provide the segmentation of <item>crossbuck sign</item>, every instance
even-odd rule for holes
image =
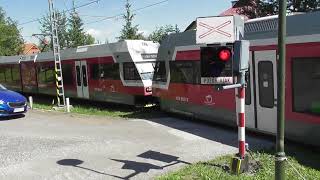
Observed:
[[[235,16],[225,16],[223,17],[209,17],[197,18],[197,23],[196,40],[197,44],[215,44],[228,43],[232,43],[236,40],[239,40],[239,35],[244,33],[243,32],[243,26],[238,28],[237,24],[240,18]]]

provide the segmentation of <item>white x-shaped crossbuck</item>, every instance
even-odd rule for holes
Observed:
[[[199,36],[200,40],[201,39],[215,32],[221,34],[225,36],[229,37],[233,36],[231,34],[221,30],[223,28],[232,23],[230,22],[232,21],[229,21],[225,22],[222,24],[216,27],[213,27],[204,23],[200,22],[199,25],[209,30],[205,33]]]

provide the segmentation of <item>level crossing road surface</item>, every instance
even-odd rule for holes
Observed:
[[[48,112],[33,110],[27,113],[25,117],[0,120],[0,179],[9,180],[21,179],[26,180],[40,180],[44,179],[53,180],[67,180],[72,179],[76,180],[135,179],[152,179],[157,176],[177,169],[190,163],[209,160],[221,155],[237,152],[237,133],[235,129],[211,126],[204,124],[166,116],[156,118],[144,119],[121,118],[67,114],[59,112]],[[272,141],[250,136],[246,138],[252,147],[268,147],[273,145]]]

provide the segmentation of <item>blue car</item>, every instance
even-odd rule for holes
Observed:
[[[22,114],[27,112],[27,101],[25,97],[18,93],[8,90],[2,85],[0,83],[0,117],[3,117],[17,115]]]

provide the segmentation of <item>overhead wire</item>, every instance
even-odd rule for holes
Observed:
[[[101,18],[99,17],[104,18],[99,20],[89,22],[84,24],[85,25],[91,24],[95,23],[100,22],[111,19],[122,18],[122,17],[124,14],[125,13],[121,13],[111,16],[94,16],[86,15],[82,15],[80,16],[85,16],[92,17]],[[132,10],[132,12],[134,12],[141,11],[141,10],[149,8],[157,5],[162,4],[169,1],[170,0],[163,0],[152,4]]]
[[[77,9],[90,5],[94,3],[97,3],[101,0],[95,0],[91,1],[87,3],[77,6],[76,7],[65,10],[64,12],[69,12],[75,9]],[[37,19],[32,19],[32,20],[17,24],[19,25],[17,26],[21,26],[27,24],[28,24],[39,21],[41,18],[35,18]]]

